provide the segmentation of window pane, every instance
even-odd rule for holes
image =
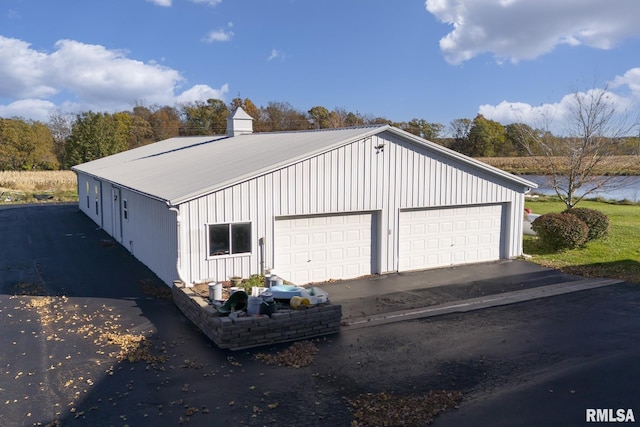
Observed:
[[[219,225],[209,225],[209,256],[220,255],[230,254],[229,240],[229,224],[223,224]]]
[[[232,253],[246,253],[251,252],[251,223],[240,223],[231,225],[232,243]]]

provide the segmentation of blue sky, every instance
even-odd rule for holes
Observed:
[[[167,105],[217,98],[228,102],[235,97],[249,98],[260,107],[272,101],[285,102],[304,112],[317,104],[400,121],[419,118],[448,125],[453,118],[472,118],[479,113],[505,124],[515,121],[535,122],[542,112],[562,119],[572,92],[607,86],[620,110],[638,112],[640,101],[640,3],[636,0],[365,0],[123,0],[71,0],[59,1],[3,0],[0,4],[0,117],[18,116],[47,122],[50,112],[107,111],[129,110],[137,103]]]

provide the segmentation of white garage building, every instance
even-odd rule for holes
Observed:
[[[521,255],[524,196],[535,184],[388,125],[326,130],[273,133],[252,133],[252,119],[240,108],[228,118],[228,135],[173,138],[76,166],[81,210],[169,285],[178,279],[190,284],[203,279],[226,280],[232,276],[246,277],[275,268],[279,276],[296,284],[351,278],[371,274],[424,269],[512,258]]]

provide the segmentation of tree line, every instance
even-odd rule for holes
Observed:
[[[472,157],[510,157],[537,154],[531,152],[532,141],[540,139],[562,141],[548,131],[534,129],[523,123],[505,125],[478,115],[473,119],[462,118],[453,120],[448,126],[415,118],[407,122],[394,122],[383,117],[364,115],[339,108],[330,110],[322,106],[315,106],[306,112],[297,109],[287,102],[271,102],[259,108],[248,98],[235,98],[228,104],[218,99],[188,103],[176,107],[135,105],[132,110],[113,113],[87,111],[71,116],[60,113],[53,114],[47,123],[19,118],[0,118],[0,170],[48,170],[67,169],[74,165],[177,136],[225,134],[227,117],[239,105],[254,119],[254,132],[270,132],[336,128],[381,124],[389,124]],[[626,138],[615,145],[615,154],[632,154],[637,146],[637,138]]]

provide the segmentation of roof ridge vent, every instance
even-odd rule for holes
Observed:
[[[254,119],[239,106],[227,117],[227,135],[231,137],[246,134],[253,134],[253,121]]]

